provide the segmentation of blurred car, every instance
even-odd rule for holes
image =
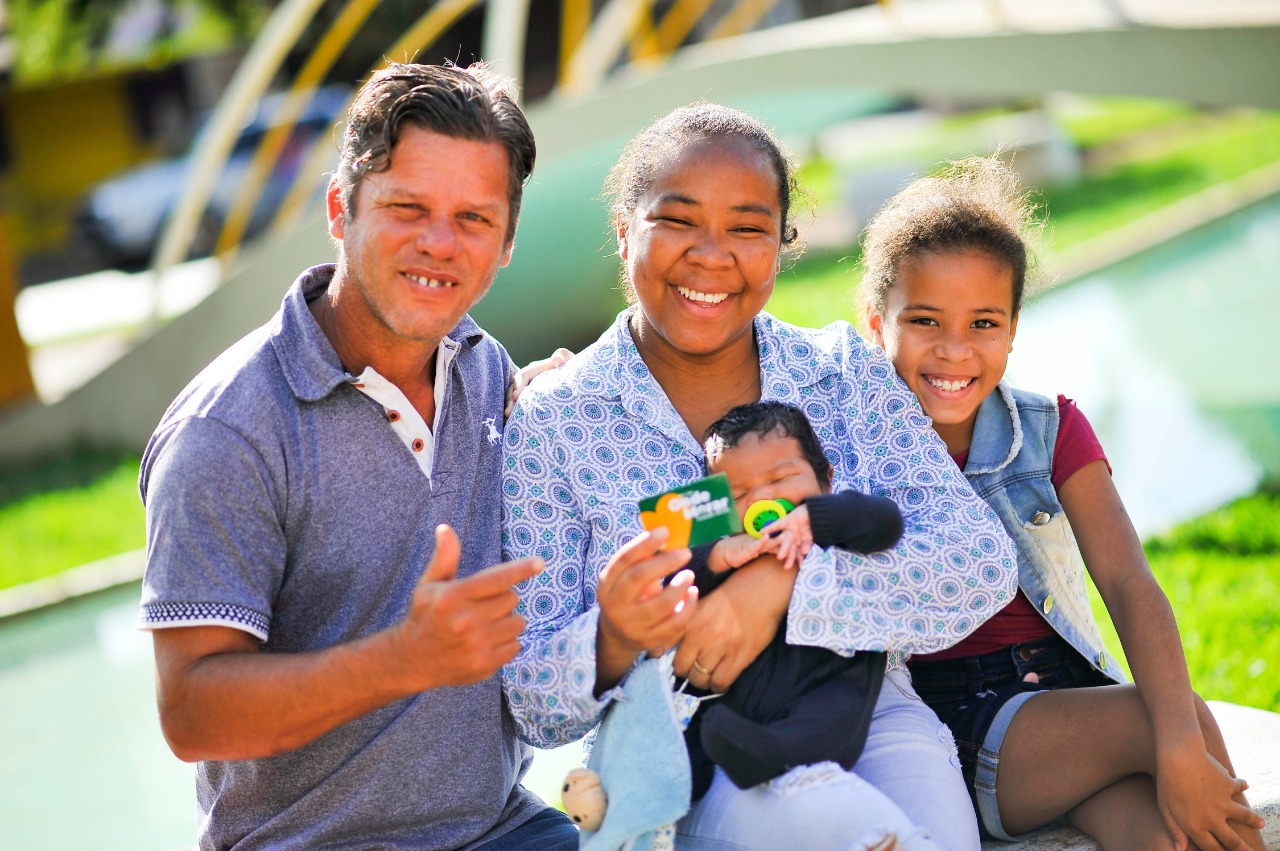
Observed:
[[[186,189],[198,138],[182,157],[128,169],[99,184],[87,194],[76,216],[79,236],[89,241],[107,264],[124,268],[148,264],[167,221]],[[351,91],[339,85],[315,89],[261,190],[246,230],[246,237],[265,229],[288,192],[298,170],[317,137],[329,133]],[[278,123],[277,117],[287,94],[282,92],[266,95],[258,104],[233,146],[199,225],[189,256],[204,256],[212,252],[216,239],[247,175],[255,152],[266,134]],[[316,185],[321,186],[322,175],[316,174]]]

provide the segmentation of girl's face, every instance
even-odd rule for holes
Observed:
[[[918,398],[952,455],[969,448],[979,404],[993,391],[1004,374],[1018,323],[1012,312],[1013,272],[1007,264],[979,250],[941,253],[929,252],[908,258],[900,265],[897,282],[887,290],[884,313],[869,311],[868,322],[873,340],[885,349],[897,371]]]
[[[782,232],[777,173],[768,159],[742,138],[722,137],[694,141],[657,172],[652,185],[639,200],[634,214],[618,222],[619,249],[639,304],[640,339],[647,345],[665,346],[682,355],[710,356],[751,338],[752,321],[770,298],[778,266]]]

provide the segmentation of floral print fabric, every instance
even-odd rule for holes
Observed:
[[[806,412],[834,468],[833,491],[852,489],[893,498],[903,510],[905,533],[896,548],[867,556],[814,546],[800,567],[787,618],[787,641],[851,655],[858,649],[889,651],[893,655],[930,652],[953,645],[1010,600],[1017,584],[1013,547],[991,509],[976,496],[949,456],[915,399],[881,351],[870,349],[846,322],[818,330],[797,328],[762,313],[755,321],[764,399],[787,402]],[[505,431],[503,548],[506,559],[535,554],[546,560],[546,571],[519,586],[519,611],[528,621],[519,655],[503,669],[506,699],[523,738],[540,747],[553,747],[577,740],[592,729],[615,692],[595,698],[596,586],[601,569],[621,546],[641,532],[638,500],[705,476],[705,455],[642,360],[632,340],[625,310],[597,342],[559,369],[544,375],[523,392]]]

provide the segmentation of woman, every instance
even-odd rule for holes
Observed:
[[[815,331],[788,326],[764,313],[784,247],[796,243],[790,202],[796,189],[793,166],[769,131],[745,114],[712,104],[677,109],[634,138],[609,176],[625,288],[632,305],[588,350],[523,392],[507,428],[504,545],[509,554],[540,554],[548,569],[520,590],[527,626],[521,653],[503,672],[509,706],[524,738],[546,748],[574,740],[591,731],[636,658],[677,647],[675,671],[701,689],[724,690],[771,639],[785,615],[789,641],[841,651],[889,650],[892,660],[865,749],[853,773],[809,766],[750,790],[739,790],[722,774],[679,826],[680,848],[871,848],[896,837],[904,848],[978,849],[976,824],[959,776],[950,735],[913,693],[899,654],[942,649],[958,641],[1011,598],[1015,579],[1012,549],[995,518],[960,477],[910,394],[881,355],[873,355],[846,323]],[[700,439],[707,426],[735,405],[763,399],[792,403],[806,412],[834,466],[834,486],[892,497],[903,509],[906,533],[896,549],[868,557],[814,547],[795,571],[766,558],[737,572],[701,603],[686,572],[664,587],[660,581],[686,561],[687,551],[660,551],[663,534],[641,534],[637,500],[702,477],[705,465]]]

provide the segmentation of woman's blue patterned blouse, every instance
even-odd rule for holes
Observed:
[[[762,313],[755,320],[764,399],[792,403],[808,415],[834,468],[833,490],[853,489],[894,499],[904,512],[905,534],[895,549],[868,556],[814,547],[800,567],[787,618],[787,638],[790,643],[821,646],[849,656],[858,649],[924,654],[952,646],[1009,601],[1017,586],[1013,548],[994,513],[972,491],[910,392],[879,349],[870,349],[847,322],[817,330],[795,327]],[[519,655],[503,669],[504,689],[522,738],[542,748],[566,744],[591,731],[614,692],[594,698],[597,576],[612,555],[640,531],[638,500],[705,475],[704,453],[643,362],[630,336],[625,310],[599,340],[563,367],[541,377],[523,392],[505,431],[503,547],[507,559],[536,553],[546,561],[546,571],[521,585],[519,611],[528,621]]]

